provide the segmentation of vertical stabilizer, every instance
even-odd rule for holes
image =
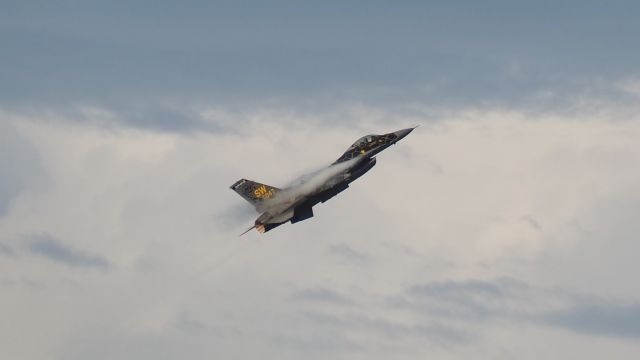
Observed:
[[[280,189],[275,187],[245,179],[239,180],[230,187],[233,190],[254,206],[257,210],[264,200],[271,199]]]

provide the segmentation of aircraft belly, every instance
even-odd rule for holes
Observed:
[[[273,215],[273,217],[266,223],[281,223],[287,221],[293,217],[294,213],[294,208],[289,208],[289,209],[283,212]]]

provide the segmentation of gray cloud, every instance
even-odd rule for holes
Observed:
[[[235,231],[244,227],[247,227],[254,223],[255,218],[257,217],[255,209],[249,204],[243,202],[221,210],[215,214],[213,220],[216,224],[219,227],[223,230],[229,231],[231,230]]]
[[[325,288],[312,288],[301,290],[296,292],[291,296],[292,300],[298,301],[311,302],[321,302],[337,304],[342,305],[347,305],[351,303],[349,299],[338,293],[333,290]]]
[[[412,287],[407,291],[410,296],[395,298],[390,302],[397,306],[411,308],[417,312],[441,318],[467,322],[472,320],[489,322],[498,320],[521,321],[563,328],[573,332],[598,336],[621,338],[633,338],[640,337],[640,304],[625,305],[625,301],[601,301],[594,297],[580,296],[566,292],[553,291],[529,285],[523,282],[508,278],[502,278],[495,280],[473,280],[433,282]]]
[[[627,305],[614,303],[597,303],[589,300],[583,303],[577,303],[568,308],[552,312],[542,315],[543,320],[552,325],[561,327],[574,332],[602,336],[627,338],[640,338],[640,304]]]
[[[385,338],[400,339],[419,339],[442,344],[451,343],[468,342],[470,338],[469,334],[465,331],[452,326],[436,323],[408,323],[403,321],[391,320],[381,316],[375,316],[360,314],[354,312],[338,315],[316,312],[308,312],[304,315],[318,326],[329,328],[338,328],[344,332],[352,331],[365,332],[371,332],[377,335]]]
[[[362,252],[356,250],[350,246],[344,243],[339,243],[341,244],[331,245],[328,249],[327,253],[340,259],[339,260],[349,264],[356,264],[360,265],[370,261],[370,257],[366,253]]]
[[[494,282],[479,280],[467,280],[465,281],[449,281],[437,282],[414,286],[408,291],[413,295],[439,298],[445,300],[452,300],[474,296],[479,296],[493,298],[498,298],[505,295],[504,285]]]
[[[509,300],[525,285],[512,279],[503,278],[498,280],[489,281],[483,280],[445,281],[423,284],[411,287],[408,291],[410,299],[408,303],[416,309],[423,310],[431,315],[445,318],[468,319],[480,319],[489,320],[506,315],[507,310],[504,305]],[[399,300],[398,304],[408,304]]]
[[[557,357],[588,358],[594,342],[603,349],[590,357],[638,350],[634,328],[618,319],[621,313],[632,316],[638,287],[620,276],[637,273],[633,238],[637,201],[621,209],[619,200],[604,208],[600,200],[613,191],[622,199],[633,198],[638,182],[634,166],[638,125],[602,120],[598,115],[585,120],[554,115],[534,122],[524,114],[498,111],[450,116],[450,122],[425,125],[413,140],[385,154],[385,164],[336,203],[318,208],[318,219],[290,226],[264,237],[251,233],[239,240],[235,229],[226,230],[240,211],[219,212],[242,202],[227,187],[240,174],[254,173],[265,179],[282,179],[299,165],[326,156],[326,146],[341,150],[355,131],[312,126],[290,126],[275,114],[253,116],[246,137],[212,134],[159,134],[159,130],[114,131],[45,119],[21,124],[19,129],[32,139],[44,139],[39,146],[55,181],[48,190],[26,197],[1,220],[0,238],[6,239],[30,229],[64,229],[69,238],[31,242],[23,237],[26,248],[10,241],[15,257],[1,262],[13,284],[0,299],[7,325],[0,329],[9,346],[2,351],[12,358],[39,359],[43,350],[61,358],[120,357],[155,358],[173,354],[223,358],[318,358],[329,353],[336,358],[467,358],[479,353],[487,357],[536,357],[542,349],[561,348]],[[405,115],[366,108],[345,118],[357,128],[373,127],[371,121],[406,121]],[[99,280],[54,271],[67,264],[75,269],[100,268],[97,264],[120,264],[121,270],[102,273]],[[584,241],[585,232],[567,231],[565,225],[577,218],[587,231],[599,230],[590,245]],[[47,286],[36,293],[10,274],[19,274]],[[91,245],[113,248],[108,261],[82,241],[91,234]],[[551,253],[559,261],[547,279],[541,256],[548,261]],[[601,268],[611,268],[612,281],[594,281]],[[425,159],[446,165],[447,171],[436,176]],[[593,254],[579,268],[566,259],[583,257],[589,248]],[[35,338],[23,339],[11,324],[22,324]],[[409,178],[422,191],[406,186],[388,187]],[[597,330],[585,330],[604,318],[612,323]],[[603,314],[584,321],[584,308]],[[582,334],[613,338],[617,341],[593,341]],[[586,218],[575,215],[593,207],[595,216]],[[576,297],[582,281],[590,297]],[[596,296],[610,296],[610,302],[594,301]],[[597,161],[603,151],[611,155]],[[606,215],[623,221],[606,221]],[[556,160],[571,153],[566,162]]]
[[[48,234],[45,233],[37,235],[33,235],[29,237],[28,245],[28,249],[31,253],[42,256],[56,262],[65,264],[72,267],[93,268],[105,270],[110,267],[110,263],[106,258],[96,255],[88,254],[76,249],[71,248]]]
[[[47,180],[47,176],[40,157],[33,145],[10,124],[2,119],[0,122],[0,216],[5,215],[9,210],[14,199],[22,193],[26,191],[41,187]]]
[[[15,253],[14,252],[12,248],[4,244],[0,243],[0,255],[11,256]]]
[[[543,228],[540,224],[533,216],[529,215],[526,215],[522,217],[522,220],[529,224],[532,228],[536,230],[541,231],[543,230]]]

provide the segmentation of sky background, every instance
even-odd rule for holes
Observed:
[[[208,2],[0,1],[0,295],[0,346],[6,357],[20,359],[303,359],[443,359],[638,358],[640,351],[639,217],[640,213],[640,45],[640,5],[631,1],[544,1],[525,3],[501,1],[440,1]],[[242,177],[278,186],[333,162],[354,140],[368,133],[384,133],[417,124],[422,126],[379,157],[377,166],[337,197],[315,208],[315,218],[261,235],[253,232],[238,238],[258,214],[228,187]]]

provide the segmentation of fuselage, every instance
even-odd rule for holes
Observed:
[[[381,135],[367,135],[357,140],[334,162],[327,168],[322,170],[293,186],[280,190],[271,198],[263,203],[258,210],[263,212],[255,222],[255,226],[261,233],[290,220],[293,223],[307,219],[313,215],[311,208],[319,202],[324,202],[348,188],[349,184],[370,170],[376,163],[376,155],[409,134],[415,128],[409,128]]]

